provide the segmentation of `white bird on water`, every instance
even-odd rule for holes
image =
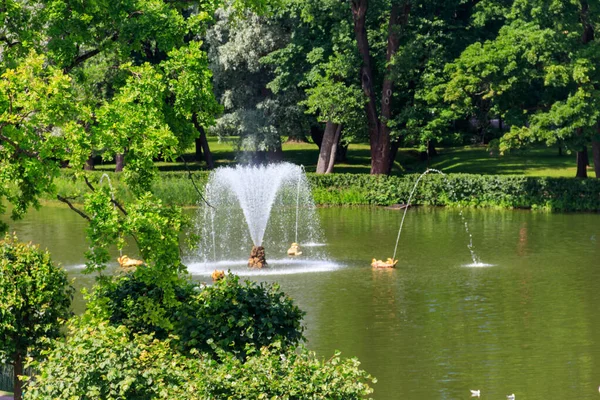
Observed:
[[[510,395],[508,395],[506,396],[508,400],[515,400],[515,396],[514,393]]]
[[[471,397],[480,397],[480,390],[470,390],[471,394]]]

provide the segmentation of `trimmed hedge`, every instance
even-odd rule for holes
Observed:
[[[417,205],[489,207],[539,209],[555,211],[600,211],[600,179],[560,178],[493,175],[454,174],[443,176],[431,173],[422,179],[411,203]],[[358,174],[336,174],[320,175],[309,173],[308,178],[312,186],[315,203],[319,205],[388,205],[407,202],[419,174],[399,176],[377,176]],[[187,172],[160,172],[160,178],[153,187],[155,194],[165,202],[184,206],[195,206],[198,201],[198,196],[190,180]],[[57,188],[61,195],[81,200],[81,195],[86,190],[84,182],[74,180],[72,171],[66,171],[56,182]],[[127,200],[129,194],[120,183],[118,174],[108,173],[119,198]],[[199,189],[207,183],[209,172],[202,171],[191,173]],[[91,172],[90,179],[94,182],[99,182],[103,172]]]

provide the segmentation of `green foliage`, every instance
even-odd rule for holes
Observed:
[[[412,204],[439,205],[462,205],[479,207],[540,208],[556,211],[593,211],[600,210],[600,203],[597,196],[600,186],[596,181],[584,182],[576,178],[500,175],[446,174],[449,184],[444,179],[432,173],[421,182]],[[319,205],[387,205],[406,202],[418,175],[372,177],[364,174],[336,174],[320,175],[309,173],[307,175],[312,187],[312,192],[315,203]],[[165,179],[155,183],[156,197],[173,198],[172,188],[177,188],[182,195],[176,198],[179,204],[193,206],[197,204],[198,197],[186,173],[164,173]],[[200,186],[207,180],[208,172],[194,172],[195,179]],[[455,185],[456,189],[447,188]]]
[[[179,233],[187,223],[188,219],[179,207],[171,206],[165,206],[162,201],[148,192],[130,202],[125,214],[116,206],[109,188],[105,186],[85,195],[84,211],[93,216],[87,229],[88,237],[94,245],[87,254],[88,260],[86,272],[103,271],[110,259],[108,250],[113,244],[122,249],[124,245],[124,237],[130,235],[134,238],[146,265],[157,272],[156,281],[160,282],[163,278],[166,282],[185,268],[180,260]]]
[[[454,174],[443,176],[431,174],[421,180],[412,200],[411,204],[416,205],[489,207],[545,209],[555,211],[600,211],[600,181],[583,181],[579,179],[513,176],[488,176],[461,174]],[[318,192],[324,190],[329,192],[364,191],[364,204],[385,205],[406,203],[419,175],[376,177],[357,175],[340,174],[323,177],[311,176],[311,182]]]
[[[37,374],[29,385],[24,398],[40,400],[83,398],[95,400],[138,399],[262,399],[361,399],[373,391],[367,383],[375,380],[359,368],[358,360],[342,360],[337,353],[327,362],[319,361],[314,354],[302,349],[298,351],[281,349],[277,343],[259,350],[251,347],[245,348],[249,358],[241,360],[229,353],[217,350],[218,358],[196,353],[189,358],[171,349],[170,340],[160,341],[150,335],[133,335],[123,326],[115,327],[102,321],[93,327],[72,324],[66,341],[57,343],[55,349],[45,353],[46,361],[31,363]]]
[[[147,278],[141,269],[134,273],[116,276],[97,286],[90,297],[88,305],[88,314],[108,321],[114,325],[124,325],[132,332],[140,334],[152,334],[159,339],[166,339],[169,335],[174,333],[181,321],[185,321],[188,317],[185,313],[192,302],[198,286],[184,279],[176,279],[168,284],[158,285]]]
[[[52,190],[52,181],[58,174],[58,160],[68,159],[66,137],[79,132],[77,124],[71,121],[74,116],[73,95],[70,89],[70,79],[59,70],[45,66],[46,58],[32,52],[22,63],[15,67],[1,71],[0,80],[0,163],[0,198],[5,197],[13,206],[13,219],[22,216],[30,206],[39,206],[38,200],[42,193]],[[0,212],[4,212],[4,203],[0,207]]]
[[[13,363],[17,357],[23,357],[27,355],[37,355],[49,344],[45,339],[58,337],[60,333],[60,320],[70,317],[70,307],[73,290],[69,284],[66,272],[53,264],[48,253],[31,244],[19,243],[16,236],[6,236],[0,243],[0,363]]]
[[[596,2],[581,1],[561,2],[548,0],[522,1],[503,1],[489,0],[477,5],[476,23],[484,23],[504,14],[505,21],[497,36],[471,45],[453,62],[445,67],[446,79],[426,96],[431,104],[442,110],[434,123],[440,126],[461,118],[475,117],[484,124],[493,116],[501,116],[512,129],[501,138],[500,151],[506,151],[527,146],[535,142],[543,142],[550,146],[559,142],[571,150],[580,151],[584,146],[597,139],[600,97],[598,89],[600,73],[596,67],[599,61],[598,27],[600,22],[600,8]]]
[[[193,367],[200,363],[186,358],[171,349],[169,341],[160,341],[148,335],[135,335],[132,340],[130,334],[124,326],[114,327],[105,322],[99,322],[92,325],[72,323],[66,341],[57,342],[54,349],[44,353],[45,361],[31,361],[31,365],[37,373],[26,389],[24,398],[40,400],[80,398],[104,400],[113,399],[180,399],[191,398],[197,389],[193,382]]]
[[[218,364],[213,364],[215,378],[209,375],[210,382],[212,389],[210,394],[216,398],[239,399],[308,399],[359,400],[372,393],[369,382],[377,383],[375,379],[359,368],[360,363],[355,359],[341,359],[339,351],[326,361],[322,361],[316,358],[315,354],[301,347],[298,351],[288,350],[283,352],[277,343],[268,347],[263,347],[260,351],[249,348],[245,351],[251,355],[243,361],[226,354],[222,354]]]
[[[298,104],[306,114],[304,118],[310,120],[312,126],[318,122],[330,121],[343,124],[343,142],[348,143],[355,138],[363,139],[366,131],[366,121],[364,113],[365,97],[360,86],[360,62],[355,42],[350,11],[346,3],[337,1],[294,1],[287,2],[279,11],[278,19],[289,26],[292,33],[286,44],[264,56],[262,61],[273,69],[272,79],[267,86],[278,96],[288,96],[292,93],[296,94]]]
[[[275,95],[265,87],[272,76],[272,67],[262,62],[261,58],[285,44],[288,38],[287,20],[269,18],[248,11],[241,16],[231,7],[225,7],[218,11],[215,23],[208,31],[206,39],[211,68],[214,75],[215,93],[225,112],[209,130],[220,137],[237,136],[237,147],[244,151],[274,151],[281,147],[280,135],[303,135],[307,125],[302,111],[298,105],[297,92],[292,92],[285,95]]]
[[[246,346],[251,345],[259,348],[278,341],[285,347],[294,347],[304,339],[301,321],[304,314],[280,289],[278,285],[257,284],[251,281],[240,282],[238,276],[228,275],[225,279],[219,280],[213,285],[202,288],[186,310],[187,315],[180,321],[180,327],[176,333],[180,338],[183,347],[188,349],[195,348],[205,352],[210,351],[207,341],[212,340],[213,344],[225,350],[244,356]]]
[[[199,286],[188,281],[181,279],[160,286],[144,278],[143,271],[139,270],[134,274],[116,278],[96,289],[89,307],[94,315],[108,320],[114,325],[124,325],[132,332],[145,334],[152,333],[158,338],[163,339],[172,334],[177,336],[175,343],[184,351],[195,349],[211,354],[217,347],[244,357],[246,344],[261,348],[279,340],[283,347],[293,347],[303,340],[301,320],[304,314],[276,285],[257,284],[250,281],[240,282],[237,276],[230,275],[211,286]]]
[[[39,197],[56,195],[54,181],[59,173],[59,166],[69,164],[84,191],[75,194],[86,204],[78,213],[91,222],[88,231],[91,244],[89,270],[102,270],[108,259],[107,247],[114,245],[122,246],[125,236],[134,236],[146,264],[157,269],[160,278],[181,271],[178,233],[186,222],[179,208],[166,206],[150,194],[158,170],[154,162],[158,157],[172,162],[187,149],[203,128],[211,124],[220,109],[214,97],[207,55],[203,49],[201,39],[222,1],[162,1],[150,0],[84,4],[71,0],[46,0],[39,2],[4,2],[0,10],[0,20],[14,19],[0,29],[0,143],[0,196],[13,205],[13,217],[23,216],[29,206],[38,206]],[[125,164],[122,181],[129,198],[127,203],[108,187],[81,183],[87,176],[81,171],[94,152],[109,161],[117,154],[124,154]],[[236,13],[246,9],[265,11],[270,2],[261,0],[238,0],[232,6]],[[35,48],[42,56],[22,51],[27,47]],[[60,200],[73,206],[71,197],[61,196]],[[16,46],[19,50],[7,52],[4,59],[4,49]],[[36,30],[30,35],[25,34],[27,29]],[[6,210],[2,203],[0,213]]]

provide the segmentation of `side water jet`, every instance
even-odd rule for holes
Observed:
[[[442,176],[447,184],[449,184],[447,177],[444,173],[436,169],[428,169],[420,175],[416,181],[412,189],[407,202],[405,206],[396,241],[392,258],[384,261],[373,259],[371,264],[375,268],[393,268],[397,263],[396,256],[399,243],[405,219],[413,197],[415,193],[419,183],[423,177],[430,173],[436,173]],[[460,214],[461,219],[464,224],[466,233],[469,235],[469,242],[467,246],[470,252],[473,262],[472,266],[488,266],[482,263],[475,253],[473,246],[473,239],[464,216],[461,209]]]
[[[271,255],[274,250],[281,255],[297,256],[301,255],[299,241],[303,240],[307,243],[321,242],[319,225],[308,182],[302,167],[287,162],[262,166],[240,166],[219,168],[211,173],[205,191],[205,198],[212,207],[202,207],[203,212],[199,213],[200,245],[200,255],[205,263],[215,264],[230,260],[251,242],[252,248],[247,264],[250,268],[262,268],[267,266],[265,247]],[[280,246],[292,243],[290,248]],[[230,262],[238,265],[238,260]]]

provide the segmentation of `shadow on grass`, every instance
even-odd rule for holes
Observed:
[[[399,149],[391,174],[398,175],[423,172],[428,168],[435,168],[447,173],[555,176],[575,176],[575,155],[558,156],[556,149],[544,147],[533,148],[499,157],[490,155],[484,147],[470,146],[466,147],[446,148],[438,149],[439,155],[429,160],[422,160],[420,152],[414,149]],[[283,161],[305,166],[306,172],[315,172],[320,149],[313,143],[284,143],[283,148]],[[371,161],[370,152],[368,144],[352,144],[347,153],[347,159],[343,162],[335,163],[334,173],[369,174]],[[213,142],[211,146],[213,158],[216,167],[236,164],[236,152],[230,143],[219,143]],[[193,149],[189,149],[184,156],[190,171],[207,170],[205,163],[196,161]],[[186,166],[181,162],[171,163],[157,160],[156,165],[160,171],[187,171]],[[114,164],[105,164],[95,167],[101,171],[114,171]]]
[[[554,149],[542,148],[536,148],[502,156],[492,156],[483,148],[460,148],[442,150],[439,156],[433,160],[431,166],[445,172],[452,173],[491,174],[503,175],[528,174],[535,174],[535,171],[553,170],[557,172],[576,168],[574,156],[568,155],[558,156]]]

